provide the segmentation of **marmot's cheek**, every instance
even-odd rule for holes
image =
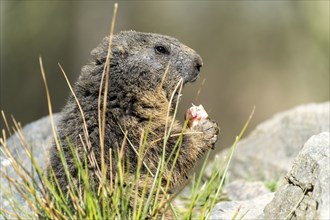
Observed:
[[[207,113],[202,105],[196,106],[193,103],[191,107],[187,110],[186,115],[185,117],[188,122],[188,127],[191,128],[199,124],[200,122],[201,121],[208,118],[208,114]]]

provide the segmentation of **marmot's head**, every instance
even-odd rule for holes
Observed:
[[[116,86],[135,89],[139,88],[147,90],[151,90],[157,88],[160,84],[164,75],[168,64],[169,68],[163,86],[164,89],[169,95],[182,77],[183,83],[192,82],[196,80],[199,74],[202,63],[201,57],[193,50],[178,41],[177,39],[159,34],[143,33],[132,31],[124,31],[113,36],[110,63],[110,83]],[[107,36],[100,45],[92,51],[93,62],[95,66],[104,67],[107,54],[109,40]],[[89,70],[82,73],[82,76],[88,74]]]

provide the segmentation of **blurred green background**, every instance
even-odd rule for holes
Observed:
[[[303,103],[329,101],[329,1],[314,1],[126,1],[120,2],[115,31],[132,30],[147,32],[155,32],[173,36],[194,49],[202,56],[204,63],[200,79],[196,83],[185,87],[178,118],[183,119],[184,112],[192,104],[203,104],[209,114],[221,125],[221,135],[218,148],[227,146],[232,143],[242,127],[254,105],[258,108],[249,129],[253,129],[257,124],[278,112]],[[109,31],[113,8],[113,1],[1,1],[1,108],[9,116],[14,115],[23,125],[48,114],[45,94],[37,57],[42,56],[49,83],[54,111],[58,112],[65,103],[69,91],[57,63],[61,63],[72,83],[76,80],[83,65],[87,63],[91,51]],[[199,88],[201,92],[197,98]],[[1,129],[4,126],[1,120]]]

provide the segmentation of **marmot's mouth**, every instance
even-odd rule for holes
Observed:
[[[199,77],[199,73],[193,75],[189,77],[188,77],[185,79],[184,80],[183,84],[190,83],[192,83],[196,81]]]
[[[198,74],[190,80],[190,82],[194,82],[199,78],[199,74]]]

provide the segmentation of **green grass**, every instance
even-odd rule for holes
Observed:
[[[20,124],[13,120],[14,126],[11,130],[4,113],[2,113],[8,131],[3,131],[0,139],[1,151],[10,162],[19,179],[12,179],[3,169],[0,176],[10,182],[10,186],[8,190],[1,186],[1,191],[6,195],[6,199],[10,204],[13,211],[0,209],[0,215],[6,219],[33,219],[37,218],[46,219],[144,219],[148,218],[157,219],[166,219],[169,212],[174,219],[208,219],[215,204],[220,201],[221,191],[230,162],[238,141],[240,140],[253,114],[253,111],[249,118],[219,167],[213,167],[211,177],[206,180],[203,175],[207,164],[208,152],[198,176],[195,172],[190,180],[189,195],[181,199],[185,208],[175,208],[173,200],[179,192],[175,194],[169,194],[169,183],[163,185],[162,178],[165,168],[169,166],[172,158],[170,177],[179,154],[182,143],[182,138],[185,133],[185,124],[181,134],[177,134],[178,140],[169,158],[165,158],[165,154],[160,158],[156,172],[152,173],[148,166],[144,163],[143,158],[148,141],[148,126],[141,136],[140,145],[137,147],[133,145],[127,136],[127,132],[119,126],[125,138],[122,146],[127,144],[135,151],[138,161],[134,174],[128,172],[130,165],[124,158],[123,147],[116,152],[110,152],[109,165],[104,162],[104,149],[105,109],[101,109],[101,106],[106,106],[106,98],[102,99],[99,95],[99,123],[101,155],[101,167],[97,167],[95,155],[86,153],[91,147],[83,110],[80,105],[62,67],[60,67],[79,108],[83,121],[84,132],[80,137],[85,150],[83,158],[79,157],[73,145],[68,141],[72,156],[78,171],[78,178],[73,179],[70,174],[62,148],[62,144],[57,137],[57,132],[53,117],[51,101],[44,68],[40,57],[40,66],[45,88],[55,145],[60,154],[61,162],[68,181],[67,192],[63,192],[59,185],[52,169],[48,175],[39,166],[23,133]],[[17,134],[25,152],[19,152],[29,157],[33,168],[31,172],[25,168],[20,159],[13,156],[6,141],[7,133],[11,136],[13,132]],[[101,83],[100,94],[104,87],[104,98],[107,94],[109,71],[108,66],[110,59],[109,52],[104,69]],[[100,185],[90,181],[87,164],[94,164],[97,168],[96,172]],[[169,121],[166,126],[163,145],[165,150],[167,139],[170,137],[173,121]],[[20,201],[15,201],[14,190],[26,201],[28,207],[23,207]],[[110,33],[109,51],[110,50],[117,5],[115,6]],[[182,81],[177,84],[175,91],[181,93],[182,85]],[[174,117],[179,103],[175,103]],[[115,176],[112,168],[115,163]],[[147,173],[141,173],[142,169],[147,170]],[[111,155],[116,155],[113,159]],[[144,182],[140,183],[142,178]]]
[[[280,184],[280,180],[275,180],[271,181],[265,182],[265,186],[272,192],[275,192],[279,186]]]
[[[187,208],[178,210],[170,205],[175,195],[170,195],[160,198],[161,195],[167,195],[167,187],[163,188],[161,184],[161,175],[169,160],[162,157],[159,162],[159,166],[155,174],[150,173],[142,178],[148,179],[145,183],[151,183],[152,187],[147,189],[147,184],[142,189],[138,189],[138,182],[141,176],[141,169],[144,165],[141,157],[139,157],[135,175],[128,174],[127,169],[130,165],[123,160],[123,152],[117,152],[116,160],[109,160],[118,163],[116,164],[117,174],[110,183],[105,177],[103,182],[96,191],[92,183],[89,182],[88,171],[86,164],[90,162],[90,157],[86,154],[82,162],[71,144],[71,150],[74,160],[79,172],[79,180],[82,187],[78,188],[72,183],[70,174],[68,170],[63,152],[60,150],[62,163],[69,182],[69,186],[68,195],[62,192],[54,175],[50,175],[51,181],[47,177],[34,158],[30,147],[27,143],[19,125],[15,122],[15,130],[18,135],[26,153],[30,158],[34,168],[33,170],[34,174],[25,169],[18,159],[13,157],[6,144],[5,135],[1,139],[1,150],[11,162],[20,179],[13,180],[9,176],[2,172],[1,175],[9,181],[14,189],[27,201],[29,208],[32,212],[21,207],[18,201],[12,201],[12,207],[14,212],[10,213],[5,210],[1,210],[1,215],[5,218],[9,219],[13,217],[20,219],[35,218],[35,213],[39,218],[52,219],[79,219],[83,218],[94,219],[145,219],[146,217],[157,218],[165,218],[163,210],[168,209],[172,209],[173,215],[178,219],[208,219],[211,212],[216,202],[220,201],[221,191],[231,158],[235,150],[237,143],[243,134],[250,119],[249,119],[245,126],[219,167],[213,167],[211,177],[205,180],[203,174],[206,168],[209,151],[207,154],[199,175],[193,174],[191,181],[190,191],[189,196],[181,199]],[[144,150],[147,143],[148,130],[146,130],[143,137],[139,150],[138,155],[143,155]],[[178,140],[177,150],[172,154],[173,158],[178,156],[180,147],[180,137],[185,134],[182,132]],[[11,192],[5,189],[0,190],[6,191],[8,202],[12,197]],[[133,208],[129,208],[129,201],[133,201]],[[103,166],[108,167],[109,163]],[[38,178],[41,184],[38,184]]]

